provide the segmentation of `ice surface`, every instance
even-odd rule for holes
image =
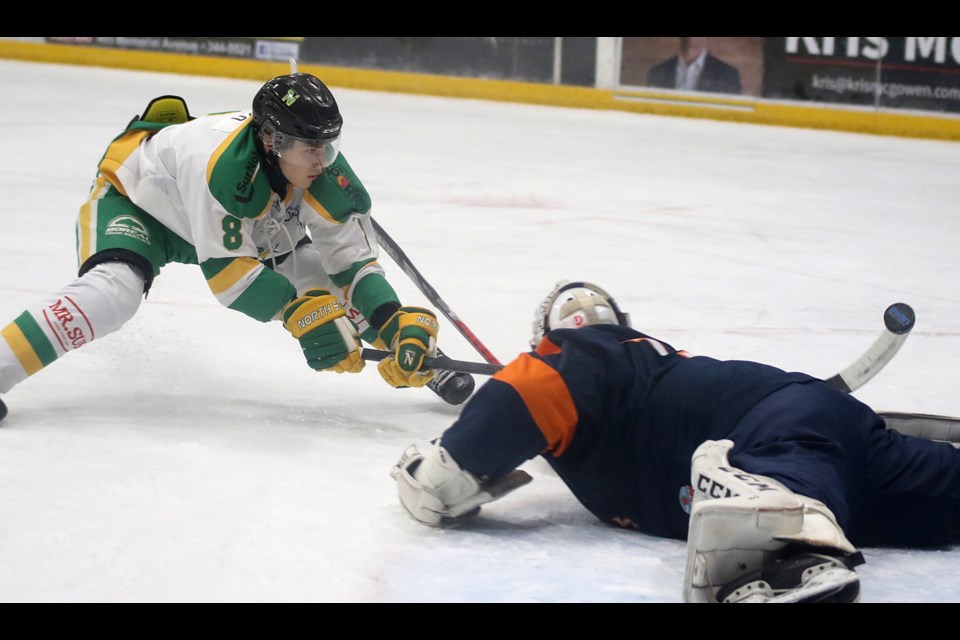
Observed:
[[[424,444],[447,427],[458,413],[427,390],[393,390],[370,367],[356,376],[313,373],[286,332],[221,308],[195,268],[173,265],[166,269],[129,325],[46,369],[4,397],[11,411],[0,430],[0,602],[680,602],[685,545],[604,526],[583,509],[541,460],[525,465],[535,482],[489,506],[466,528],[438,531],[415,524],[399,506],[388,471],[408,443]],[[533,309],[558,278],[592,279],[613,292],[638,327],[692,353],[759,360],[825,377],[838,372],[869,346],[882,329],[882,312],[891,301],[909,302],[918,313],[917,327],[892,364],[855,395],[879,409],[960,415],[956,368],[959,362],[960,146],[950,143],[607,112],[333,89],[345,118],[343,151],[372,194],[375,216],[463,321],[504,362],[526,348]],[[74,222],[101,154],[112,137],[157,94],[182,94],[194,114],[247,108],[260,82],[0,61],[0,197],[0,327],[70,280],[75,273]],[[940,550],[866,549],[862,577],[864,602],[960,602],[960,548]],[[451,358],[481,359],[443,317],[440,345]],[[384,263],[405,303],[430,304],[385,255]]]

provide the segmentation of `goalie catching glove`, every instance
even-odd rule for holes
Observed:
[[[439,324],[435,314],[427,309],[416,307],[402,307],[391,316],[378,332],[378,341],[383,347],[393,352],[393,356],[381,360],[378,366],[378,370],[383,378],[393,387],[422,387],[433,379],[435,371],[422,368],[424,357],[436,357],[436,340]]]
[[[283,325],[300,343],[309,366],[316,370],[356,373],[362,370],[365,364],[360,352],[362,345],[354,327],[346,317],[346,311],[337,297],[322,289],[306,291],[305,295],[292,300],[283,310]]]

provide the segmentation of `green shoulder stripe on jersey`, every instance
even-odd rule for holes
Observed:
[[[246,116],[248,119],[227,137],[211,158],[207,173],[210,191],[227,212],[239,218],[257,218],[269,208],[272,193],[269,183],[260,166],[261,158],[256,146],[251,117]],[[244,117],[244,113],[237,116]]]
[[[33,316],[28,312],[24,312],[14,320],[14,324],[19,328],[41,363],[45,367],[56,360],[58,357],[54,347],[41,328]]]
[[[369,194],[344,157],[341,153],[332,165],[326,168],[321,176],[313,182],[309,189],[309,193],[330,215],[336,222],[342,222],[350,215],[354,213],[365,213],[371,209],[371,200]]]
[[[286,278],[269,269],[263,269],[253,282],[228,308],[241,312],[261,322],[267,322],[273,319],[296,295],[296,289]]]
[[[380,273],[373,273],[366,276],[359,281],[350,296],[351,304],[355,307],[368,319],[375,310],[383,304],[390,302],[396,302],[399,306],[400,302],[394,289]]]

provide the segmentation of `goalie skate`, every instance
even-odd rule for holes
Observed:
[[[854,603],[860,600],[860,586],[859,579],[852,567],[863,563],[862,555],[858,552],[841,558],[815,553],[802,553],[778,560],[763,568],[725,585],[717,592],[717,601],[721,603]]]

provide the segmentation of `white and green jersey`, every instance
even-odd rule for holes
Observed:
[[[111,143],[99,166],[99,183],[104,190],[114,188],[195,249],[197,260],[212,292],[222,304],[263,321],[273,319],[297,292],[291,282],[268,267],[308,237],[318,250],[325,275],[340,289],[344,299],[368,318],[379,305],[398,301],[378,262],[378,249],[369,216],[372,201],[342,154],[305,190],[289,185],[284,198],[273,191],[264,172],[250,111],[209,114],[184,123],[165,126],[136,120]],[[81,263],[97,250],[95,242],[79,239]],[[96,222],[91,220],[86,226],[96,230]],[[95,203],[98,195],[92,192],[90,203]]]

